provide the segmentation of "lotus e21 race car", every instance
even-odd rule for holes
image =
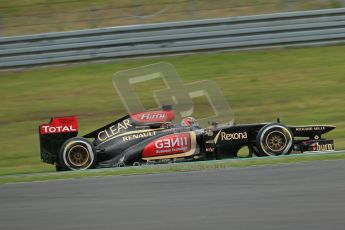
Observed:
[[[115,121],[81,137],[78,137],[78,125],[76,116],[51,118],[50,123],[39,125],[40,150],[42,162],[56,165],[56,171],[71,170],[79,170],[93,168],[137,165],[145,163],[160,163],[170,161],[184,161],[218,159],[236,157],[239,150],[244,147],[248,148],[249,156],[273,156],[289,154],[293,151],[297,152],[334,150],[334,141],[321,138],[323,134],[333,130],[335,126],[324,125],[290,126],[283,125],[279,121],[275,123],[241,124],[230,125],[213,123],[208,128],[201,128],[195,119],[190,117],[183,119],[181,124],[173,124],[174,112],[170,106],[163,106],[162,110],[141,112],[125,116]]]

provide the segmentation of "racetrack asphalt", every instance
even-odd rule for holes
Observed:
[[[139,229],[143,230],[164,229],[226,229],[247,230],[251,229],[274,230],[296,229],[311,230],[345,230],[345,160],[302,163],[238,168],[231,168],[205,171],[143,175],[99,177],[95,178],[26,183],[8,184],[0,184],[0,229],[7,230],[73,229],[77,230],[100,229]]]

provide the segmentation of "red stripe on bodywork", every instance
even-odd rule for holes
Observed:
[[[175,119],[174,111],[172,110],[169,111],[152,111],[135,113],[131,115],[130,115],[133,120],[139,123],[160,123],[169,122]]]

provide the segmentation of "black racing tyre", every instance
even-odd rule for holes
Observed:
[[[292,152],[293,144],[293,135],[290,129],[283,125],[278,123],[271,123],[273,124],[268,124],[261,128],[258,133],[256,140],[255,153],[258,156],[271,156],[286,155]]]
[[[58,164],[60,169],[65,170],[83,170],[87,169],[94,168],[97,161],[97,157],[96,152],[93,146],[90,142],[83,138],[71,138],[65,142],[61,148],[59,155],[59,162]]]

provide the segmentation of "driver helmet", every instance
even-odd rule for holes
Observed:
[[[188,127],[194,127],[199,126],[197,120],[195,118],[191,117],[187,117],[183,119],[182,118],[181,125],[181,126]]]

